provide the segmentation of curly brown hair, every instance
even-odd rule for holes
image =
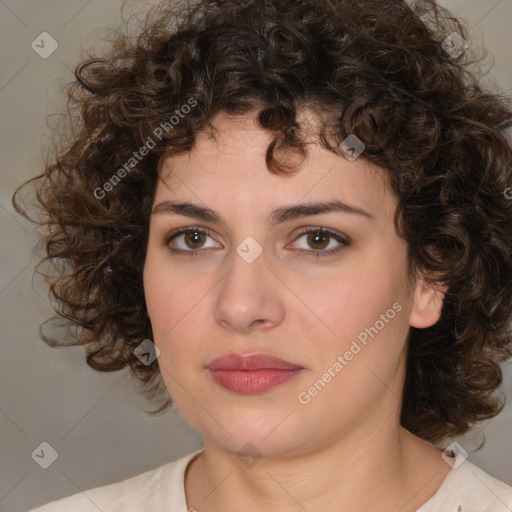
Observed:
[[[85,345],[87,363],[98,371],[115,371],[128,366],[150,400],[157,396],[165,401],[157,413],[171,405],[156,360],[146,367],[134,354],[135,347],[153,335],[144,300],[142,276],[151,207],[163,158],[192,150],[197,134],[209,128],[217,112],[239,115],[257,108],[259,126],[274,135],[265,155],[269,171],[280,176],[294,171],[289,155],[307,156],[306,143],[296,113],[305,107],[319,116],[318,134],[323,147],[341,156],[339,143],[352,134],[366,145],[362,157],[384,169],[399,202],[394,221],[398,234],[407,241],[410,276],[424,270],[432,283],[447,286],[441,319],[429,329],[411,328],[400,424],[416,435],[433,443],[465,432],[477,422],[495,415],[503,408],[503,398],[495,393],[503,378],[500,363],[512,355],[512,202],[505,192],[512,184],[512,150],[502,131],[512,123],[511,101],[502,93],[486,91],[479,81],[476,55],[469,48],[458,56],[446,43],[469,40],[467,25],[431,0],[408,3],[404,0],[200,0],[194,3],[164,1],[149,11],[136,36],[118,30],[106,56],[86,58],[75,70],[76,81],[69,90],[72,131],[58,146],[43,173],[29,181],[36,185],[46,255],[42,262],[52,262],[59,270],[47,276],[57,312],[77,329],[71,340],[42,336],[48,344]],[[16,199],[19,188],[12,199],[18,212],[28,217],[27,210]]]

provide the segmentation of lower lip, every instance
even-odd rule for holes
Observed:
[[[211,376],[218,384],[228,390],[242,394],[252,395],[262,393],[287,382],[302,372],[303,369],[289,370],[267,369],[253,371],[239,370],[209,370]]]

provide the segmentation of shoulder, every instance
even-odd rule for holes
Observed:
[[[202,449],[172,462],[122,481],[88,490],[54,501],[29,511],[34,512],[83,512],[132,512],[143,510],[152,511],[166,510],[172,512],[186,508],[184,489],[184,475],[186,466]]]
[[[478,467],[466,461],[459,469],[463,469],[463,471],[456,480],[456,487],[469,498],[469,503],[473,502],[480,504],[480,510],[487,512],[508,512],[512,510],[512,487],[505,483],[493,477]],[[467,512],[463,509],[462,512]]]
[[[444,511],[451,512],[512,512],[512,487],[490,475],[475,465],[458,457],[455,464],[438,491],[418,512]]]

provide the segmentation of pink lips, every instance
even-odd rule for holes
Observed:
[[[288,381],[301,372],[304,368],[275,357],[265,354],[240,355],[232,353],[212,360],[207,366],[210,374],[217,383],[228,390],[243,394],[259,394]]]

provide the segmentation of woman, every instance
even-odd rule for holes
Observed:
[[[504,399],[495,393],[502,379],[500,363],[511,356],[512,231],[511,148],[501,131],[512,123],[508,99],[483,91],[469,69],[468,35],[461,22],[430,0],[409,5],[401,0],[200,1],[193,5],[163,3],[152,11],[136,41],[120,34],[107,58],[86,60],[78,68],[72,98],[80,109],[77,129],[37,181],[38,198],[46,215],[48,260],[61,263],[60,272],[49,277],[59,313],[80,328],[73,343],[87,346],[87,363],[97,370],[114,371],[129,365],[151,398],[168,393],[178,409],[203,438],[204,449],[141,475],[59,500],[34,511],[278,511],[504,512],[512,508],[512,488],[469,463],[464,448],[449,440],[502,410]]]

